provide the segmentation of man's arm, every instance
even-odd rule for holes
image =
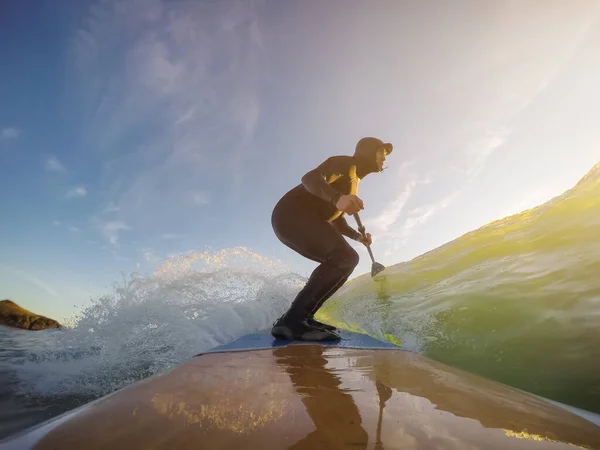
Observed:
[[[340,156],[335,156],[329,158],[316,168],[306,173],[302,178],[302,183],[307,190],[311,193],[335,206],[338,200],[342,194],[338,191],[329,185],[329,179],[338,176],[349,175],[353,162],[350,157]]]
[[[350,238],[350,239],[357,240],[362,235],[351,227],[350,227],[343,215],[341,215],[331,223],[341,234]]]

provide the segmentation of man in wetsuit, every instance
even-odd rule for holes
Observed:
[[[365,137],[358,142],[353,156],[332,156],[302,177],[301,183],[285,194],[274,208],[271,219],[274,232],[281,242],[303,256],[321,264],[312,273],[303,289],[298,293],[287,312],[274,323],[272,334],[275,338],[317,341],[340,339],[334,327],[317,321],[313,317],[315,313],[347,280],[358,263],[360,257],[342,236],[370,245],[372,236],[366,233],[366,239],[346,222],[343,214],[354,214],[363,209],[363,202],[357,195],[358,182],[370,173],[382,171],[385,158],[393,151],[393,145],[372,137]]]

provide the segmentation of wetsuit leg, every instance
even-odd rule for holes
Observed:
[[[276,235],[282,243],[304,256],[321,264],[311,274],[306,284],[293,301],[286,315],[286,319],[293,321],[301,321],[309,316],[347,280],[358,263],[359,257],[356,251],[348,244],[344,238],[330,223],[303,210],[296,207],[279,207],[275,208],[272,217],[272,224]]]
[[[324,303],[338,290],[342,287],[347,280],[349,278],[350,274],[349,275],[341,279],[338,283],[326,296],[322,297],[314,307],[310,314],[311,319],[312,318]]]

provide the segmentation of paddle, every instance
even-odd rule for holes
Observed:
[[[369,245],[367,245],[368,252],[372,261],[371,277],[373,277],[384,270],[386,268],[382,264],[375,262],[371,249]],[[360,217],[359,217],[358,213],[354,213],[354,217],[358,225],[359,232],[362,234],[363,238],[367,239],[366,238],[365,228],[361,221]]]

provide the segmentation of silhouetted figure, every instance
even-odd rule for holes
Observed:
[[[368,174],[382,171],[386,156],[392,152],[393,145],[372,137],[365,137],[358,142],[353,156],[332,156],[302,177],[301,183],[285,194],[274,208],[271,219],[274,232],[281,242],[303,256],[321,264],[312,272],[306,284],[293,301],[289,309],[273,326],[272,335],[278,339],[293,339],[317,341],[340,339],[334,327],[314,320],[314,314],[347,280],[360,260],[358,254],[346,241],[343,236],[371,245],[370,233],[363,235],[349,226],[343,214],[354,214],[363,209],[363,202],[357,195],[359,181]]]

